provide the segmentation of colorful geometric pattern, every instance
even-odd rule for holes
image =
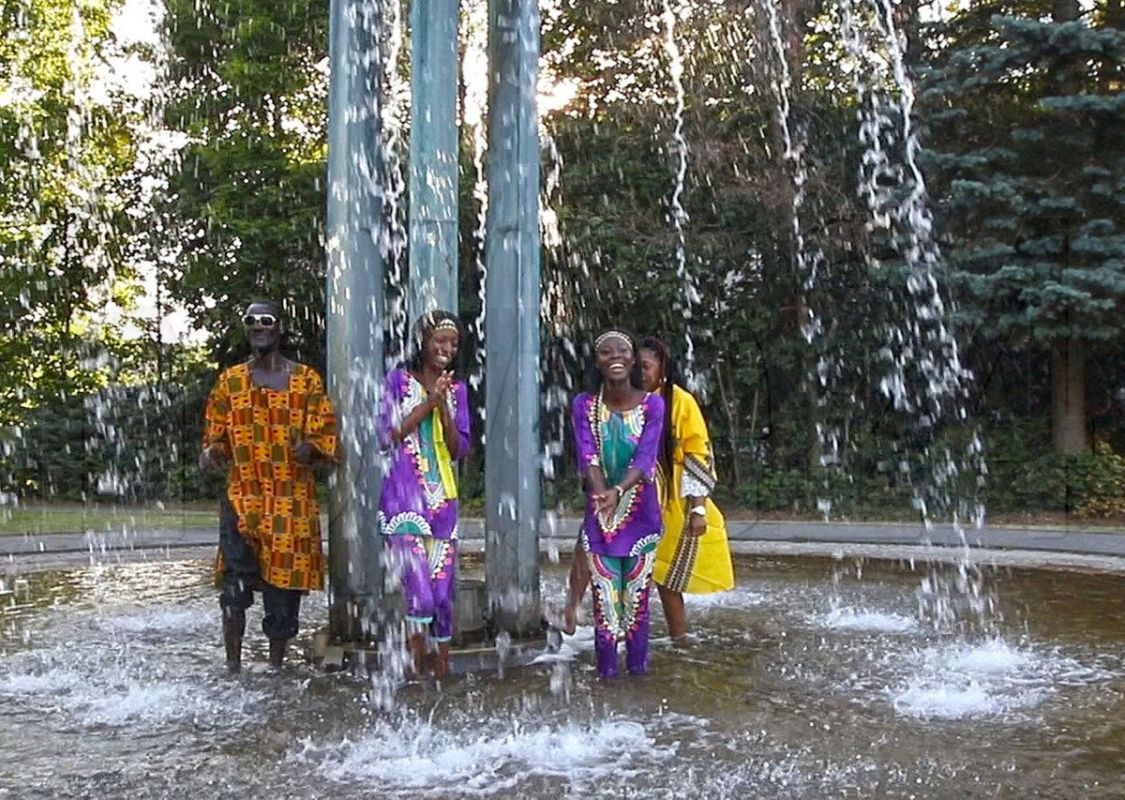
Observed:
[[[713,491],[717,483],[713,463],[713,458],[708,444],[708,453],[704,455],[688,454],[684,457],[684,470],[681,483],[680,497],[700,497],[709,496]]]
[[[627,466],[644,430],[646,404],[642,403],[624,412],[613,411],[604,402],[601,393],[589,407],[589,423],[595,439],[597,464],[602,467],[608,483],[617,483],[625,469],[611,470],[608,465],[612,463],[621,463]],[[633,518],[639,500],[642,484],[636,484],[622,493],[611,516],[599,514],[598,519],[604,538],[608,541]],[[624,437],[615,436],[620,431]]]
[[[308,366],[293,364],[285,391],[252,385],[249,364],[241,364],[222,372],[210,396],[205,413],[204,446],[219,446],[229,454],[232,463],[228,475],[228,496],[239,518],[239,531],[257,551],[263,580],[277,588],[307,590],[323,588],[324,568],[319,523],[319,508],[315,494],[315,475],[309,466],[298,463],[294,457],[295,445],[306,440],[331,459],[337,453],[336,414],[318,373]]]
[[[441,461],[450,462],[450,457],[443,440],[439,447],[437,440],[438,427],[440,423],[439,410],[435,409],[433,414],[422,421],[404,440],[404,445],[412,457],[420,485],[423,489],[426,504],[430,509],[437,510],[451,499],[456,499],[456,485],[447,486],[442,476]],[[405,384],[401,390],[400,410],[401,418],[405,418],[426,401],[428,394],[423,385],[412,374],[404,372]],[[456,418],[456,401],[454,391],[447,395],[447,405],[451,420]]]
[[[432,530],[429,522],[422,515],[408,511],[397,514],[388,521],[384,520],[380,511],[381,532],[386,535],[395,535],[432,536]]]
[[[617,557],[588,553],[591,578],[595,624],[605,637],[615,641],[625,641],[632,638],[642,620],[647,619],[648,601],[654,556],[655,540],[651,542],[635,556]]]
[[[452,540],[435,539],[431,536],[424,541],[428,562],[431,581],[442,581],[448,579],[453,572],[454,566],[453,554],[455,554],[456,542]]]
[[[700,537],[689,535],[686,529],[689,523],[689,517],[684,517],[683,525],[670,562],[660,584],[669,590],[684,593],[687,589],[698,554]]]

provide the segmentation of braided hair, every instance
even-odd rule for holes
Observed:
[[[670,477],[672,472],[672,456],[675,446],[675,438],[672,427],[674,386],[678,386],[686,391],[690,391],[666,343],[655,336],[646,336],[641,340],[640,348],[652,351],[660,363],[660,369],[663,379],[659,391],[664,401],[664,430],[660,453],[660,462],[666,474]]]

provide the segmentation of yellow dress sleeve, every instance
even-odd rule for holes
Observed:
[[[309,394],[306,406],[304,437],[320,451],[325,457],[335,460],[337,453],[337,425],[334,407],[326,391],[321,377],[314,371],[310,369],[309,382]]]
[[[226,373],[222,373],[219,377],[209,396],[205,410],[205,421],[202,446],[205,448],[211,446],[222,447],[229,456],[231,451],[228,435],[231,409],[230,396]]]
[[[688,392],[678,387],[675,393],[676,406],[674,416],[679,454],[682,458],[684,471],[682,479],[681,496],[711,495],[716,483],[716,478],[709,435],[702,412],[695,398]]]

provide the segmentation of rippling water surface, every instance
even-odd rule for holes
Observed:
[[[602,682],[595,678],[588,627],[567,638],[560,654],[523,669],[455,676],[445,687],[407,686],[393,712],[378,711],[368,699],[369,683],[358,677],[324,674],[300,663],[278,677],[267,672],[257,606],[250,617],[246,672],[232,679],[222,673],[217,604],[207,562],[172,562],[117,565],[5,577],[0,588],[0,796],[259,797],[555,797],[569,793],[589,796],[821,798],[825,797],[982,798],[1002,797],[1119,798],[1125,794],[1125,578],[1119,575],[1010,570],[988,576],[997,608],[985,625],[926,619],[919,594],[931,567],[824,559],[740,559],[736,591],[687,601],[693,641],[680,648],[665,640],[657,601],[651,676]],[[312,596],[303,610],[303,641],[326,614],[323,596]],[[562,596],[565,575],[556,567],[546,568],[544,597]]]

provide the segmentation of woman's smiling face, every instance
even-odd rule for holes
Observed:
[[[459,333],[455,330],[450,328],[436,329],[427,335],[424,344],[424,360],[427,365],[440,371],[449,370],[459,349]]]
[[[610,336],[602,341],[597,347],[595,354],[596,367],[604,380],[617,382],[623,380],[627,381],[636,363],[636,359],[630,342],[618,336]]]

